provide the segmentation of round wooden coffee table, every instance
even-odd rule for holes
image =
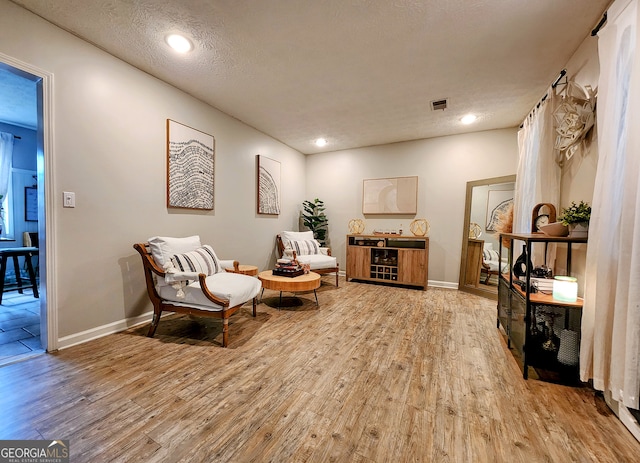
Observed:
[[[273,275],[271,270],[259,272],[258,277],[262,283],[262,295],[265,289],[279,291],[280,295],[278,308],[280,308],[282,301],[282,291],[297,293],[295,292],[309,291],[313,290],[317,306],[319,306],[316,289],[320,287],[321,282],[321,278],[319,274],[311,272],[293,278]]]

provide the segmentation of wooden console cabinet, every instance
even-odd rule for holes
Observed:
[[[425,237],[412,237],[397,235],[347,235],[347,245],[346,254],[347,258],[346,275],[347,281],[354,280],[360,280],[421,287],[426,290],[428,283],[428,261],[429,239]]]

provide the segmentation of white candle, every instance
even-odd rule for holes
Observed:
[[[555,276],[553,284],[553,298],[559,301],[566,302],[577,302],[577,297],[578,285],[576,277],[562,276]]]

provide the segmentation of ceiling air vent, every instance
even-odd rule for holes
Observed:
[[[431,101],[432,110],[445,110],[447,107],[447,99],[439,99],[441,100],[437,100]]]

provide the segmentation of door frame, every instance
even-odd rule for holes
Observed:
[[[40,313],[41,345],[48,352],[56,351],[58,347],[58,317],[56,300],[55,261],[56,256],[54,234],[55,227],[54,206],[54,194],[55,190],[53,170],[54,149],[53,138],[53,74],[4,54],[0,52],[0,62],[28,74],[24,76],[36,82],[37,98],[37,170],[38,192],[38,227],[39,249],[40,285]]]

